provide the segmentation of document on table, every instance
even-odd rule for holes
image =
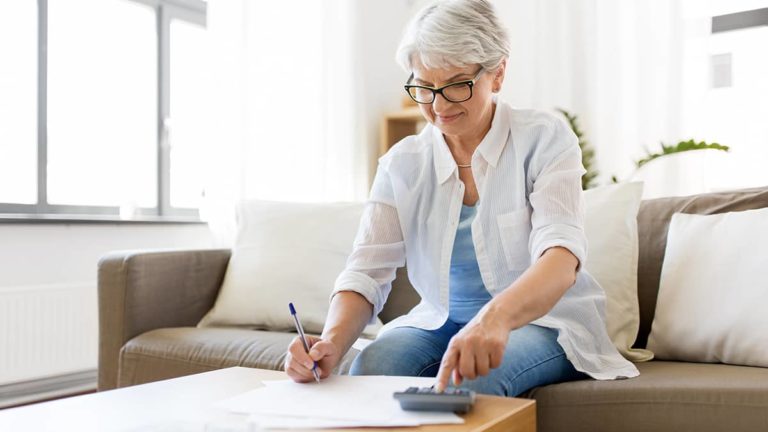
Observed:
[[[219,402],[217,406],[236,413],[251,414],[250,420],[265,428],[307,428],[410,426],[428,424],[463,424],[463,419],[453,413],[403,411],[392,394],[412,386],[421,387],[433,385],[435,378],[371,376],[340,376],[334,375],[318,383],[299,384],[290,380],[264,381],[265,386]]]

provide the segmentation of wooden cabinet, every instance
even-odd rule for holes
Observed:
[[[391,113],[382,118],[379,154],[380,156],[386,153],[390,147],[402,139],[407,136],[416,134],[426,125],[426,121],[422,115],[418,106],[414,105],[404,107],[401,111]]]

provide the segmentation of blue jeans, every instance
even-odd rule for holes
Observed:
[[[587,375],[576,370],[568,359],[557,341],[557,330],[530,324],[510,332],[501,366],[491,370],[488,375],[472,380],[465,380],[460,387],[473,390],[479,393],[503,396],[517,396],[534,387],[555,383],[588,378]],[[448,320],[441,328],[434,330],[426,330],[409,327],[402,327],[390,330],[378,338],[361,352],[354,361],[350,371],[350,375],[382,375],[432,377],[436,376],[444,353],[450,340],[463,326]]]

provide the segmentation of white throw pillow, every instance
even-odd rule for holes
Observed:
[[[639,326],[639,310],[637,286],[638,242],[637,216],[643,191],[643,182],[634,182],[609,185],[584,191],[585,209],[585,232],[588,243],[587,261],[583,264],[587,272],[595,278],[606,292],[606,317],[608,334],[618,351],[627,359],[633,361],[646,361],[653,358],[653,354],[646,350],[632,348],[636,338]]]
[[[647,346],[661,359],[701,362],[718,362],[741,365],[768,367],[768,250],[768,208],[711,215],[674,214],[670,225],[655,315]]]
[[[344,268],[352,247],[364,205],[360,203],[293,203],[250,200],[237,205],[237,239],[219,294],[213,309],[199,322],[198,327],[227,326],[239,326],[281,331],[293,331],[295,327],[287,305],[293,302],[306,332],[320,334],[329,308],[329,297],[332,292],[336,278]],[[376,335],[380,323],[366,327],[365,335]]]

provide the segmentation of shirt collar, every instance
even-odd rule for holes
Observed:
[[[494,97],[496,107],[490,128],[473,155],[473,164],[476,157],[482,157],[487,163],[495,168],[502,152],[507,142],[509,134],[509,121],[506,104]],[[442,184],[457,170],[457,166],[448,146],[440,129],[431,124],[433,137],[434,162],[438,183]]]

